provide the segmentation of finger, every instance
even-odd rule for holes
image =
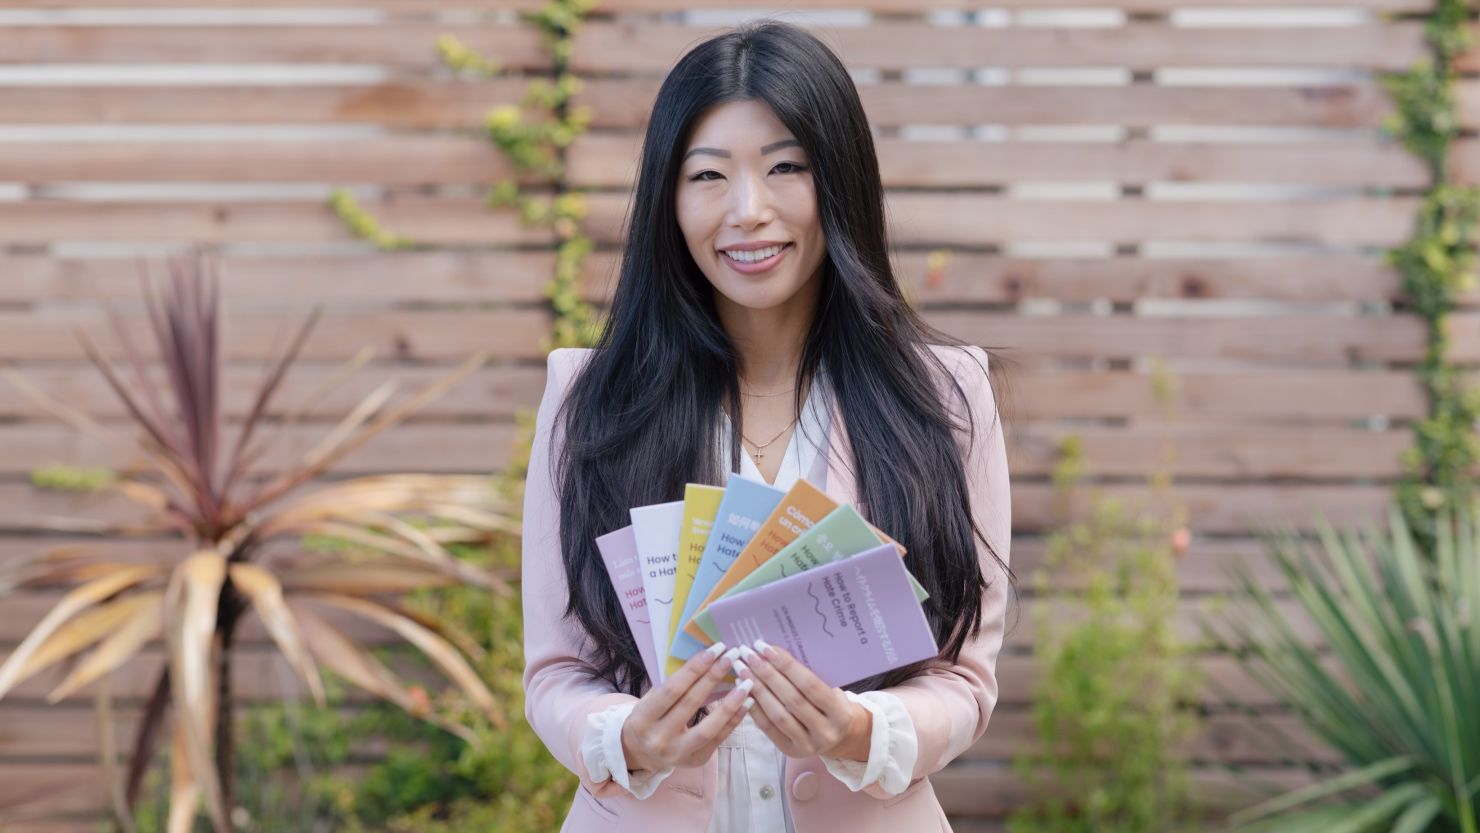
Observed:
[[[786,754],[792,755],[792,750],[796,748],[790,737],[776,726],[766,715],[763,708],[753,708],[750,712],[750,717],[766,736]]]
[[[784,649],[757,639],[755,649],[767,663],[789,681],[800,695],[804,697],[822,713],[830,713],[839,707],[840,690],[828,685],[809,668]]]
[[[773,663],[748,646],[742,645],[740,649],[742,660],[752,673],[784,706],[789,713],[806,727],[822,727],[827,721],[826,716],[800,692],[787,676],[779,671]]]
[[[744,718],[755,702],[749,696],[753,684],[742,682],[721,698],[707,716],[685,735],[685,753],[705,760],[723,740],[731,734]]]
[[[779,735],[787,739],[795,746],[806,746],[810,736],[806,727],[801,724],[771,688],[755,674],[755,669],[746,669],[746,679],[758,680],[751,693],[756,702],[756,706],[752,711],[752,716],[763,715],[776,728]]]
[[[732,670],[730,662],[724,659],[715,658],[681,695],[676,703],[663,715],[658,719],[662,722],[674,722],[681,726],[686,726],[695,713],[700,708],[713,690]],[[714,644],[723,646],[723,642]]]
[[[724,642],[717,642],[708,648],[695,654],[677,671],[648,693],[634,710],[642,709],[645,715],[650,713],[654,720],[659,719],[669,711],[693,685],[696,681],[713,668],[719,655],[725,651]]]

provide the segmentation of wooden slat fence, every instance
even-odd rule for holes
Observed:
[[[900,275],[931,322],[1002,353],[1014,481],[1016,568],[1026,577],[1041,561],[1054,504],[1048,477],[1063,438],[1080,434],[1091,474],[1106,495],[1138,497],[1165,430],[1179,438],[1178,493],[1190,508],[1194,543],[1178,568],[1188,596],[1178,626],[1193,637],[1198,612],[1230,588],[1223,569],[1241,560],[1275,581],[1252,535],[1264,524],[1365,521],[1383,507],[1425,400],[1412,368],[1424,350],[1423,324],[1394,310],[1399,282],[1381,252],[1407,238],[1427,171],[1379,129],[1392,107],[1374,76],[1423,58],[1422,0],[1089,0],[1057,13],[1038,0],[809,0],[784,16],[822,33],[853,69],[879,145]],[[520,97],[523,78],[457,79],[439,66],[434,39],[454,33],[519,74],[547,69],[537,34],[513,16],[536,0],[255,0],[0,0],[0,360],[14,362],[51,393],[111,423],[124,414],[81,356],[75,331],[99,332],[103,300],[117,301],[137,325],[135,258],[202,240],[221,252],[228,287],[226,408],[239,419],[264,359],[311,303],[328,310],[282,400],[291,403],[366,344],[376,355],[366,376],[323,402],[282,451],[303,451],[353,402],[384,378],[428,381],[480,348],[498,359],[401,430],[353,455],[342,471],[495,472],[506,463],[517,411],[535,406],[543,384],[544,286],[553,265],[550,235],[483,207],[482,188],[512,171],[480,131],[487,110]],[[577,37],[573,57],[596,122],[570,150],[570,184],[591,192],[586,230],[599,244],[582,277],[590,299],[607,299],[644,118],[663,73],[689,45],[764,4],[606,0]],[[64,784],[20,830],[89,831],[103,810],[86,694],[48,709],[42,679],[0,704],[0,785]],[[68,538],[40,527],[41,517],[122,517],[117,502],[33,490],[27,472],[53,462],[122,467],[130,461],[64,429],[8,391],[0,394],[0,562]],[[1229,765],[1281,787],[1301,782],[1301,770],[1262,742],[1246,710],[1266,712],[1266,727],[1297,743],[1294,759],[1329,760],[1226,655],[1199,658],[1211,682],[1208,729],[1194,741],[1197,791],[1221,807],[1249,800],[1250,786]],[[1001,660],[1002,702],[984,741],[934,780],[960,830],[995,830],[1023,795],[1005,762],[1032,741],[1028,696],[1035,678],[1029,617],[1023,616]],[[349,186],[386,226],[433,246],[384,255],[350,235],[325,202],[330,186]],[[245,697],[275,697],[290,680],[253,623],[236,668]],[[15,645],[55,593],[0,598],[0,653]],[[1165,426],[1150,392],[1151,357],[1163,357],[1178,376],[1178,424]],[[116,687],[129,726],[161,657],[156,650],[127,667]],[[1480,361],[1480,312],[1472,295],[1452,321],[1453,357]],[[1465,125],[1480,124],[1480,57],[1466,56],[1459,93]],[[1480,143],[1462,138],[1452,160],[1463,181],[1480,180]],[[923,279],[934,250],[949,253],[938,280]],[[159,557],[148,541],[122,550],[130,559]],[[1074,613],[1072,596],[1029,600]]]

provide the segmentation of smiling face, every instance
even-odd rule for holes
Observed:
[[[722,318],[743,308],[758,311],[793,305],[809,305],[815,294],[815,280],[826,252],[810,162],[799,143],[764,102],[751,100],[718,104],[701,115],[689,139],[676,188],[676,214],[690,254],[713,287]]]

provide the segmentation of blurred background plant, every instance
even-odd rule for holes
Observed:
[[[1220,647],[1236,652],[1247,671],[1291,707],[1311,733],[1340,754],[1342,768],[1317,775],[1312,785],[1268,800],[1230,817],[1230,830],[1363,833],[1371,831],[1476,833],[1480,809],[1480,527],[1480,504],[1471,502],[1458,513],[1440,512],[1432,558],[1424,551],[1395,501],[1384,532],[1369,524],[1356,531],[1338,531],[1321,521],[1318,545],[1290,529],[1265,535],[1266,547],[1304,615],[1315,625],[1323,649],[1301,634],[1276,606],[1276,595],[1243,564],[1233,568],[1241,592],[1224,623],[1232,638],[1222,638]]]
[[[1060,523],[1047,535],[1044,565],[1029,578],[1036,597],[1034,648],[1039,677],[1031,695],[1035,745],[1015,755],[1014,769],[1031,791],[1029,800],[1008,819],[1010,833],[1162,833],[1186,822],[1193,815],[1187,763],[1181,746],[1199,730],[1200,676],[1193,657],[1197,646],[1177,635],[1175,618],[1180,594],[1174,566],[1189,544],[1185,510],[1174,498],[1171,474],[1176,446],[1168,439],[1152,476],[1148,506],[1129,506],[1116,498],[1091,494],[1077,521]],[[1064,441],[1054,475],[1058,517],[1068,519],[1085,473],[1080,440],[1074,435]],[[1150,378],[1156,402],[1170,422],[1176,381],[1158,361]],[[1074,603],[1070,611],[1057,606],[1067,599]]]
[[[115,815],[126,829],[146,770],[159,748],[167,714],[171,755],[168,831],[188,831],[202,802],[216,831],[230,830],[235,778],[219,776],[236,771],[231,661],[235,635],[248,614],[255,614],[317,703],[327,703],[319,664],[369,692],[470,742],[479,738],[466,722],[430,707],[387,666],[343,632],[341,622],[357,617],[389,630],[416,647],[462,690],[490,726],[507,726],[505,708],[469,664],[482,650],[396,598],[403,593],[454,584],[508,597],[510,588],[498,571],[454,557],[447,547],[518,530],[487,478],[384,475],[343,480],[300,495],[300,489],[352,452],[439,396],[485,362],[482,355],[397,403],[394,382],[379,385],[307,453],[273,463],[285,432],[317,399],[352,375],[339,373],[268,431],[274,397],[319,317],[310,315],[267,371],[229,447],[221,393],[219,282],[214,261],[200,250],[176,259],[161,297],[154,281],[144,281],[145,308],[166,381],[155,381],[118,311],[107,308],[130,378],[85,334],[83,348],[125,407],[138,433],[129,440],[51,397],[8,367],[2,374],[38,407],[143,461],[143,473],[89,480],[86,485],[122,495],[145,511],[135,522],[63,520],[58,528],[101,535],[97,544],[54,548],[14,567],[7,588],[70,587],[0,667],[0,697],[31,676],[89,651],[47,698],[51,703],[96,682],[105,741],[101,750],[105,772],[115,770],[106,677],[158,638],[169,650],[130,749],[128,775],[113,778]],[[143,562],[117,559],[108,543],[136,535],[174,537],[179,557]],[[350,546],[318,549],[299,545],[305,536],[333,536]]]

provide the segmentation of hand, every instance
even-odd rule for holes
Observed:
[[[784,650],[756,639],[755,649],[744,645],[739,648],[741,661],[745,669],[741,680],[756,680],[752,695],[760,707],[751,715],[758,726],[789,757],[825,756],[838,759],[866,761],[870,750],[872,714],[868,709],[848,699],[840,688],[828,686],[807,667]]]
[[[731,663],[738,652],[728,652],[722,660],[716,654],[725,648],[722,641],[697,654],[669,678],[643,695],[622,726],[622,749],[629,770],[661,770],[671,767],[696,766],[708,760],[718,746],[740,723],[754,702],[747,695],[754,684],[743,682],[716,703],[704,719],[690,729],[688,723],[715,687],[732,669]]]

